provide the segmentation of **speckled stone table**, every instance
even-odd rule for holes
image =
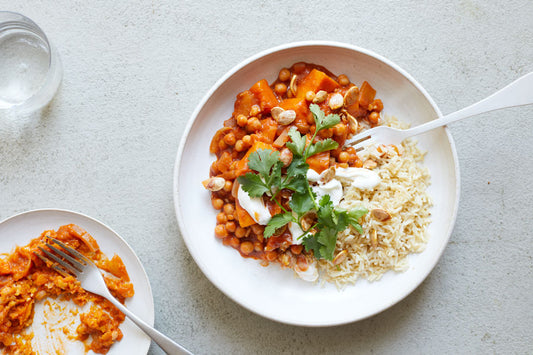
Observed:
[[[373,50],[402,66],[428,90],[444,113],[459,109],[484,97],[533,69],[533,3],[529,0],[490,1],[472,0],[431,2],[409,1],[338,2],[222,1],[26,1],[0,0],[0,8],[24,13],[40,25],[59,49],[64,65],[64,79],[56,98],[44,111],[32,117],[0,120],[0,219],[25,210],[47,207],[72,209],[96,217],[111,226],[129,242],[142,261],[151,281],[155,301],[156,327],[198,354],[230,354],[471,353],[531,353],[533,349],[533,159],[533,107],[524,107],[483,115],[451,126],[461,167],[461,199],[456,226],[444,255],[427,280],[402,302],[370,319],[344,326],[312,329],[279,324],[252,314],[224,296],[203,276],[186,249],[177,226],[172,203],[172,171],[179,140],[193,108],[213,83],[232,66],[258,51],[286,42],[314,39],[344,41]],[[152,344],[150,355],[163,353]]]

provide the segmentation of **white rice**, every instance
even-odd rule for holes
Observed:
[[[381,182],[374,190],[362,190],[346,186],[344,192],[345,196],[340,206],[347,209],[362,206],[370,211],[375,208],[380,208],[389,212],[391,219],[381,222],[372,217],[370,212],[362,218],[363,236],[351,228],[339,234],[335,254],[347,249],[348,256],[342,263],[336,266],[331,261],[321,260],[319,262],[323,281],[335,283],[339,287],[356,282],[359,277],[372,281],[379,280],[387,270],[404,271],[409,267],[407,256],[411,253],[424,251],[428,238],[427,229],[431,221],[429,209],[433,203],[426,190],[430,183],[430,176],[427,169],[420,165],[423,161],[425,153],[421,152],[414,140],[408,139],[399,147],[400,155],[391,147],[378,151],[377,147],[371,147],[358,154],[362,160],[372,159],[378,163],[375,170],[381,178]],[[409,126],[393,117],[385,117],[383,125],[405,129]],[[375,229],[377,239],[371,240]]]

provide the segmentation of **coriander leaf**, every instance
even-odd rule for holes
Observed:
[[[326,116],[324,112],[320,108],[317,104],[311,104],[309,107],[311,112],[313,113],[316,125],[316,131],[318,131],[332,127],[341,122],[340,116],[336,114],[330,114]]]
[[[360,224],[353,224],[352,226],[359,232],[357,233],[363,234],[364,232],[364,231]]]
[[[319,204],[320,208],[317,212],[319,226],[323,226],[334,227],[336,224],[333,219],[333,214],[334,210],[332,202],[329,195],[325,195],[320,199]]]
[[[313,250],[315,258],[317,259],[321,259],[320,249],[320,245],[314,235],[309,234],[309,235],[302,240],[302,243],[307,251]]]
[[[278,160],[278,162],[274,164],[271,170],[271,172],[269,176],[264,178],[268,181],[267,182],[268,186],[273,187],[277,187],[279,188],[281,184],[281,175],[282,177],[281,171],[283,163],[282,162]],[[280,155],[277,151],[278,155],[278,156]]]
[[[297,175],[293,177],[288,177],[287,180],[282,183],[281,188],[284,188],[289,189],[295,192],[304,193],[306,193],[308,189],[309,185],[309,184],[306,177],[302,175]]]
[[[325,114],[320,108],[317,104],[310,104],[309,108],[312,113],[314,116],[315,122],[317,125],[317,130],[319,126],[321,126],[323,119],[324,121],[325,115]]]
[[[258,172],[264,177],[266,178],[270,175],[270,171],[275,164],[276,166],[278,162],[282,164],[279,160],[279,152],[268,149],[259,149],[252,153],[251,153],[248,159],[248,166],[249,168]]]
[[[290,177],[301,175],[305,177],[307,176],[307,172],[309,168],[309,166],[303,158],[299,157],[293,157],[293,159],[291,163],[287,169],[287,175]]]
[[[338,233],[336,228],[331,228],[327,227],[322,229],[314,236],[320,245],[319,250],[320,257],[328,260],[332,260],[335,249],[337,237],[337,233]]]
[[[292,141],[293,142],[287,142],[286,145],[289,148],[293,154],[302,156],[305,149],[306,143],[306,137],[301,135],[300,132],[295,128],[297,127],[293,127],[289,130],[288,134]]]
[[[315,208],[314,196],[311,196],[307,189],[305,192],[301,192],[297,191],[298,192],[293,193],[291,200],[289,203],[289,205],[294,212],[300,215],[305,213]]]
[[[356,208],[352,209],[349,211],[347,213],[350,218],[352,220],[358,223],[361,217],[368,213],[368,209],[367,209],[363,207],[359,207],[361,208]],[[351,221],[349,222],[352,223]]]
[[[310,146],[307,153],[307,157],[309,157],[322,152],[338,148],[338,143],[334,140],[330,138],[329,138],[322,141],[319,141],[315,143]]]
[[[286,213],[274,215],[268,223],[264,231],[264,238],[270,238],[276,231],[278,229],[284,226],[288,223],[292,221],[293,221],[293,217],[291,213],[289,212],[287,213]]]
[[[240,184],[243,190],[247,192],[251,197],[261,197],[265,193],[270,191],[270,189],[263,181],[259,175],[252,173],[248,173],[243,176],[238,177],[238,181]]]
[[[323,258],[328,260],[332,260],[335,249],[338,234],[346,229],[349,225],[353,225],[356,230],[362,233],[362,229],[359,223],[359,219],[367,212],[365,208],[354,209],[350,211],[346,211],[341,209],[335,209],[329,195],[324,195],[319,202],[319,208],[317,212],[317,233],[304,239],[304,244],[307,250],[312,250],[317,258]]]
[[[351,210],[346,213],[347,215],[347,223],[351,225],[361,234],[365,233],[359,222],[360,218],[364,216],[369,211],[365,208],[361,207],[362,208],[356,208]]]
[[[338,124],[341,120],[339,115],[335,114],[328,114],[330,115],[326,116],[322,122],[320,130],[330,128]]]

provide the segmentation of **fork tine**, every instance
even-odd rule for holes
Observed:
[[[363,150],[367,147],[374,143],[376,141],[371,137],[367,137],[369,138],[357,144],[351,146],[356,150],[354,151],[358,152]]]
[[[47,265],[47,266],[52,268],[65,277],[72,276],[72,274],[70,273],[65,269],[61,266],[57,264],[52,260],[49,259],[41,254],[34,251],[33,254],[35,255]],[[51,263],[51,265],[48,264]]]
[[[368,130],[358,134],[351,138],[346,140],[344,146],[354,146],[355,144],[359,144],[369,139],[371,139],[371,135],[370,130]]]
[[[81,272],[83,271],[83,267],[84,265],[77,260],[73,258],[69,255],[60,250],[49,243],[46,243],[47,248],[48,247],[66,259],[71,263],[73,267],[77,269],[80,273]]]
[[[48,257],[52,259],[59,264],[70,273],[77,275],[78,271],[72,266],[68,263],[64,261],[52,253],[48,251],[40,246],[37,247]]]
[[[54,243],[60,246],[65,250],[71,254],[77,257],[79,262],[85,263],[85,264],[93,262],[90,260],[85,256],[76,250],[68,246],[62,242],[54,238],[48,237],[48,239],[52,240]]]

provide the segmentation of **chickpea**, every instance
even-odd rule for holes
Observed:
[[[338,76],[337,81],[341,86],[346,86],[350,84],[350,81],[346,75],[343,74]]]
[[[224,136],[224,142],[229,146],[233,146],[236,142],[236,138],[234,133],[232,132],[230,132]]]
[[[341,163],[345,163],[349,160],[350,156],[350,154],[348,152],[344,151],[340,153],[337,160]]]
[[[224,191],[229,192],[231,191],[233,186],[233,182],[230,180],[226,180],[225,184],[223,188]]]
[[[378,112],[374,111],[373,112],[372,111],[368,117],[368,119],[369,123],[373,124],[377,124],[379,120],[379,116],[380,116]]]
[[[275,93],[279,95],[280,96],[284,95],[287,91],[287,86],[283,83],[279,83],[275,85],[274,89]]]
[[[216,215],[217,224],[225,224],[227,222],[227,218],[224,212],[221,212]]]
[[[279,254],[275,251],[267,251],[265,254],[266,260],[271,261],[273,261],[277,259],[278,255]]]
[[[289,69],[285,68],[284,68],[279,71],[278,79],[281,81],[288,81],[291,77],[291,73]]]
[[[219,149],[222,150],[226,149],[227,147],[227,145],[223,139],[221,139],[218,143]]]
[[[318,133],[320,137],[325,138],[331,138],[333,135],[333,130],[332,128],[328,128],[328,129],[323,130]]]
[[[250,117],[250,119],[249,119],[246,127],[247,131],[252,132],[254,132],[260,129],[261,129],[261,123],[257,117]]]
[[[290,249],[293,254],[296,255],[300,255],[303,250],[303,245],[291,245]]]
[[[239,152],[242,152],[245,148],[244,144],[242,140],[237,140],[235,144],[235,150]]]
[[[228,234],[225,228],[225,225],[221,224],[220,224],[215,227],[215,236],[218,238],[223,238],[227,237]]]
[[[223,208],[223,212],[227,215],[233,215],[235,208],[233,204],[227,203],[229,204],[225,204]]]
[[[314,125],[315,123],[314,115],[310,113],[309,113],[306,118],[306,122],[310,125]]]
[[[312,91],[308,91],[306,94],[306,100],[311,102],[313,101],[315,97],[315,93]]]
[[[242,253],[247,255],[251,253],[254,249],[254,245],[250,242],[249,241],[245,241],[240,244],[240,249]]]
[[[245,135],[244,137],[243,135],[242,142],[244,143],[245,147],[248,146],[249,146],[253,143],[252,141],[252,137],[249,135]]]
[[[383,110],[383,104],[381,100],[380,99],[376,99],[372,102],[373,110],[380,112]]]
[[[295,123],[295,125],[299,132],[303,135],[307,134],[309,131],[309,125],[307,122],[303,121],[299,121]]]
[[[263,244],[261,242],[257,241],[258,242],[254,242],[254,250],[257,252],[259,252],[263,250]]]
[[[239,248],[240,243],[239,239],[238,239],[234,237],[229,237],[228,239],[229,245],[236,249]]]
[[[236,225],[234,221],[229,221],[225,224],[225,228],[227,231],[232,233],[236,231]]]
[[[238,238],[243,238],[246,234],[246,229],[239,226],[237,226],[235,232],[235,236]]]
[[[236,120],[237,124],[241,127],[245,127],[248,121],[248,119],[245,115],[241,114],[237,116]]]
[[[222,209],[224,205],[224,201],[222,199],[218,198],[214,198],[213,200],[212,198],[212,203],[213,207],[217,210],[221,210]]]
[[[264,227],[258,224],[251,225],[252,231],[255,235],[263,235]]]
[[[334,134],[337,136],[342,136],[346,134],[346,125],[342,123],[339,123],[333,127],[334,131]]]
[[[293,98],[294,96],[294,94],[290,88],[287,90],[287,98]]]
[[[306,64],[302,62],[300,62],[293,65],[293,70],[295,74],[299,74],[301,73],[305,70]]]
[[[261,109],[259,105],[254,105],[251,107],[250,114],[251,117],[256,116],[260,113],[261,113]]]

